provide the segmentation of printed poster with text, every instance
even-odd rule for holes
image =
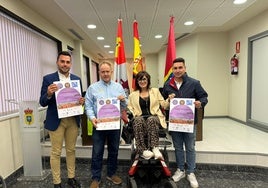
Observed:
[[[186,132],[193,133],[194,129],[194,121],[195,111],[195,107],[194,103],[195,99],[191,98],[173,98],[175,99],[171,99],[170,105],[169,118],[169,124],[168,129],[169,131]]]
[[[56,100],[58,113],[58,117],[61,118],[69,117],[83,114],[83,109],[82,105],[79,104],[79,100],[81,96],[81,90],[80,81],[78,80],[70,80],[70,81],[63,82],[65,81],[61,81],[53,82],[57,85],[58,89],[55,93]]]
[[[96,130],[111,130],[120,129],[120,101],[116,98],[109,98],[107,99],[98,99],[97,102],[97,117],[98,121]]]

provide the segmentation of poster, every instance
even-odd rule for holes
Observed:
[[[58,89],[55,93],[56,100],[58,113],[58,117],[61,118],[69,117],[83,114],[83,109],[82,105],[79,104],[79,100],[81,96],[81,90],[80,81],[78,80],[71,80],[67,81],[64,81],[66,82],[60,81],[54,82],[54,84],[56,84],[58,88]]]
[[[120,129],[120,100],[119,100],[116,98],[109,98],[105,99],[98,99],[97,102],[97,117],[98,121],[96,130],[111,130]]]
[[[169,118],[169,124],[168,129],[169,131],[186,132],[193,133],[194,129],[194,121],[195,111],[195,107],[194,103],[195,99],[191,98],[173,98],[175,99],[171,99],[170,105]]]

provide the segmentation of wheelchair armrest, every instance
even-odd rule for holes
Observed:
[[[159,134],[158,132],[160,138],[165,138],[166,137],[166,133],[165,129],[160,126],[159,130]]]

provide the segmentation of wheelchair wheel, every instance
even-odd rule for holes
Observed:
[[[165,179],[163,182],[163,188],[177,188],[177,186],[175,182],[173,180],[169,179]]]
[[[6,184],[4,179],[1,175],[0,177],[0,188],[6,188]]]
[[[135,177],[128,177],[128,183],[127,181],[128,188],[137,188],[137,184],[135,179],[133,178]]]
[[[164,150],[160,153],[162,153],[164,159],[167,166],[169,167],[169,157],[167,151],[168,150]]]

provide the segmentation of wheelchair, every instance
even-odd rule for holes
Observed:
[[[160,152],[162,153],[163,159],[156,159],[153,157],[149,159],[144,159],[136,152],[134,139],[132,142],[131,151],[132,149],[131,158],[131,166],[128,172],[127,183],[128,188],[152,188],[156,187],[163,188],[177,188],[176,183],[172,180],[171,176],[171,172],[168,167],[169,161],[167,150],[167,144],[172,142],[167,141],[166,131],[161,127],[159,130],[159,144]],[[131,131],[132,125],[132,120],[130,120],[128,126]],[[161,141],[160,139],[165,139]],[[133,129],[132,132],[133,134]]]

